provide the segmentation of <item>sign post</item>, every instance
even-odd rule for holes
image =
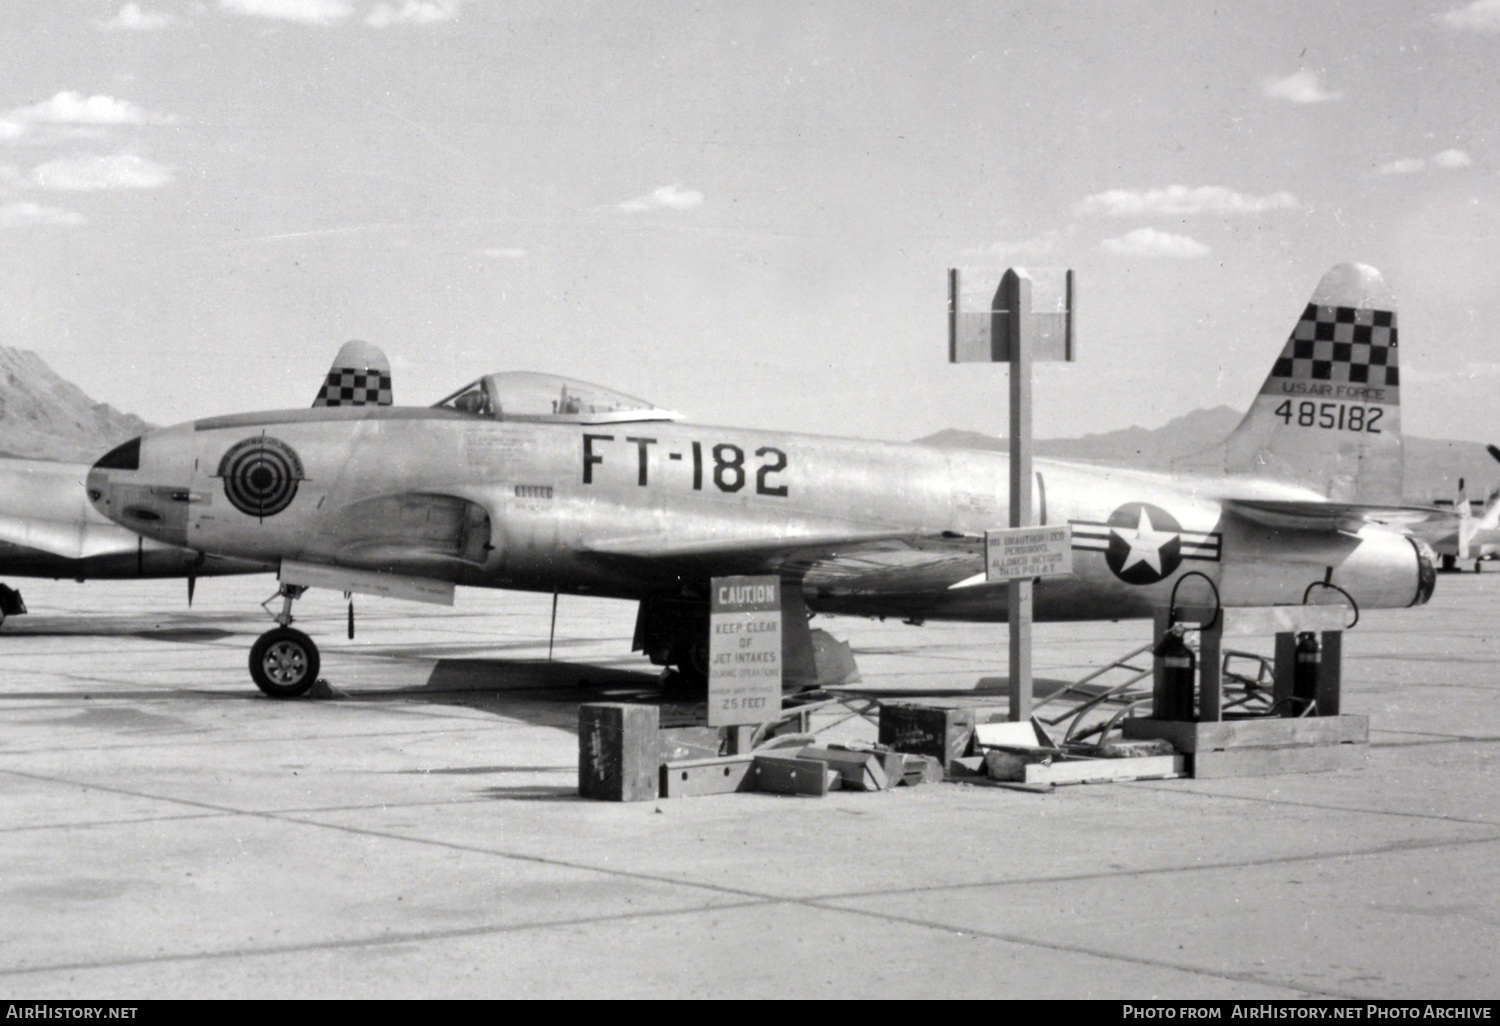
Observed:
[[[765,723],[777,718],[781,713],[782,695],[780,580],[778,576],[716,576],[711,582],[708,705],[708,724],[715,727]]]
[[[992,300],[986,323],[973,313],[962,310],[960,272],[950,269],[950,362],[1009,362],[1010,368],[1009,445],[1009,523],[1012,530],[1033,525],[1032,412],[1032,360],[1074,360],[1073,328],[1074,278],[1070,269],[1058,280],[1049,281],[1046,301],[1034,305],[1032,275],[1013,267],[1005,272]],[[1009,637],[1009,720],[1017,721],[1030,719],[1032,702],[1031,634],[1033,577],[1042,575],[1001,575],[1007,582],[1007,606]],[[987,536],[987,575],[990,567]]]
[[[995,298],[993,320],[995,337],[1005,337],[1009,355],[1010,370],[1009,441],[1009,527],[1022,528],[1032,525],[1032,374],[1033,340],[1024,317],[1004,315],[1031,310],[1031,280],[1010,268],[1005,274]],[[1032,643],[1033,586],[1031,578],[1009,578],[1007,587],[1009,646],[1009,719],[1013,721],[1030,720],[1033,694]]]

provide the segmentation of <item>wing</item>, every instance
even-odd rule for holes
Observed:
[[[938,592],[984,572],[983,537],[952,532],[851,533],[758,540],[675,543],[660,538],[618,539],[594,543],[588,550],[593,557],[640,573],[698,579],[731,574],[776,574],[826,588],[862,591]]]
[[[122,527],[107,523],[69,522],[13,515],[0,515],[0,544],[43,553],[69,560],[79,560],[115,554],[135,553],[140,543],[140,537]]]

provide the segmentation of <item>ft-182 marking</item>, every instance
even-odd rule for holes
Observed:
[[[1386,411],[1380,406],[1366,406],[1333,402],[1316,403],[1311,401],[1301,401],[1294,405],[1291,400],[1285,400],[1272,412],[1288,424],[1296,423],[1300,427],[1317,427],[1321,429],[1371,433],[1383,433],[1377,425]]]
[[[711,446],[712,467],[710,477],[715,487],[722,492],[735,493],[747,486],[749,469],[746,465],[746,453],[741,446],[731,443],[718,443]],[[755,494],[782,497],[788,496],[788,485],[772,483],[771,476],[783,472],[787,466],[787,455],[781,449],[766,446],[755,449],[753,455],[762,462],[754,469]],[[595,449],[596,444],[615,441],[615,435],[583,433],[583,449],[582,484],[592,484],[594,467],[604,462],[604,456]],[[648,485],[649,455],[650,446],[659,444],[656,438],[628,436],[622,440],[635,445],[637,453],[637,485],[643,487]],[[705,472],[704,443],[695,440],[691,444],[692,490],[703,491]],[[672,452],[667,454],[670,460],[681,460],[682,453]]]

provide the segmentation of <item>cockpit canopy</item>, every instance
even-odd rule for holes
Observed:
[[[681,414],[658,408],[643,400],[603,387],[554,375],[529,372],[507,372],[485,376],[434,405],[468,414],[498,420],[592,424],[681,419]]]

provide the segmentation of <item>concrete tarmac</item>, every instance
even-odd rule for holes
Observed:
[[[1495,998],[1500,991],[1500,573],[1444,575],[1428,607],[1369,613],[1345,641],[1345,711],[1371,716],[1369,764],[1358,770],[1207,781],[1182,780],[1071,786],[1044,795],[952,783],[813,799],[750,794],[626,804],[588,802],[577,797],[577,703],[652,695],[656,670],[628,651],[635,609],[626,603],[562,597],[552,664],[546,661],[550,597],[462,590],[455,609],[360,599],[357,640],[345,640],[342,598],[315,591],[298,604],[299,624],[323,646],[323,676],[345,697],[279,702],[261,697],[247,678],[247,648],[268,623],[256,604],[275,589],[270,577],[201,581],[191,610],[181,582],[14,582],[33,611],[0,627],[0,997],[20,999],[226,997],[606,997]],[[968,688],[1005,670],[1005,627],[820,618],[814,623],[851,642],[869,687]],[[1147,640],[1148,623],[1037,625],[1037,675],[1071,679]]]

